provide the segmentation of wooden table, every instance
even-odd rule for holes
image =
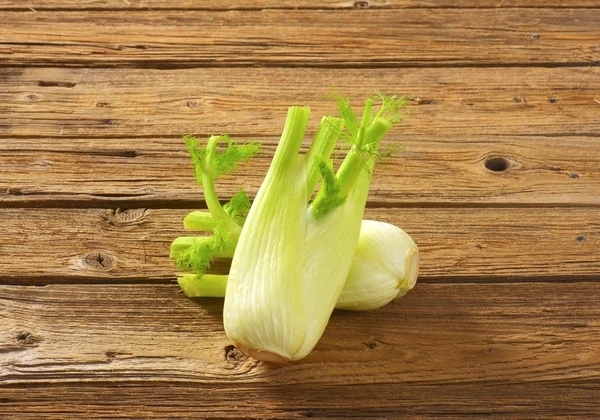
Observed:
[[[87,418],[458,418],[600,417],[600,2],[596,0],[323,0],[199,1],[133,0],[0,0],[0,419]],[[180,293],[168,255],[169,243],[183,232],[181,219],[189,210],[205,207],[180,137],[182,132],[204,135],[226,131],[239,138],[255,138],[265,143],[265,153],[217,186],[222,197],[229,197],[242,185],[253,197],[266,171],[289,105],[311,105],[313,114],[308,132],[314,132],[320,115],[335,111],[325,94],[332,83],[359,102],[375,88],[408,96],[413,113],[389,140],[405,142],[405,149],[388,170],[376,172],[365,217],[391,222],[407,230],[421,247],[422,265],[418,286],[408,295],[379,310],[366,313],[335,312],[320,345],[307,359],[278,368],[255,362],[232,347],[224,334],[219,299],[189,300]]]

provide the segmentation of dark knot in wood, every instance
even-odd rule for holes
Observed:
[[[115,258],[111,255],[98,252],[87,254],[82,260],[84,268],[87,267],[100,270],[108,270],[113,267],[115,262]]]
[[[225,347],[225,359],[227,363],[232,364],[237,364],[243,362],[247,359],[247,356],[242,352],[232,345],[229,345]]]
[[[21,331],[16,333],[15,337],[15,341],[22,345],[27,345],[29,346],[34,345],[40,342],[41,338],[36,336],[29,332],[23,331]]]

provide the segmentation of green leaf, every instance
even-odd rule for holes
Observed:
[[[230,139],[228,135],[222,135],[219,140],[226,144],[226,148],[223,152],[215,154],[212,171],[215,177],[225,175],[231,172],[242,162],[246,162],[257,154],[261,146],[259,143],[254,142],[250,142],[242,144],[238,144],[235,140]]]
[[[391,96],[385,95],[381,90],[375,90],[374,95],[375,99],[379,99],[382,103],[381,108],[377,113],[376,117],[382,117],[388,120],[394,125],[402,121],[405,115],[403,111],[407,111],[406,110],[407,101],[405,97],[401,97]]]
[[[333,91],[331,96],[337,103],[339,115],[344,121],[344,127],[346,131],[341,133],[341,136],[343,140],[349,143],[354,144],[358,134],[358,119],[351,107],[349,98],[343,96],[337,91]]]
[[[215,178],[219,176],[228,174],[232,171],[241,163],[246,162],[257,154],[261,147],[261,143],[251,142],[240,144],[236,141],[232,139],[226,134],[219,136],[218,141],[225,143],[225,150],[221,152],[215,151],[212,162],[212,171]],[[196,137],[189,135],[185,135],[184,140],[187,150],[192,159],[197,183],[202,184],[202,175],[208,168],[206,167],[207,153],[207,149],[206,145],[201,146],[201,141]]]
[[[194,166],[194,170],[196,181],[199,185],[202,185],[202,174],[205,169],[206,147],[199,147],[200,143],[199,139],[193,136],[189,135],[185,135],[183,138],[186,148],[191,157]]]
[[[193,242],[191,246],[177,254],[176,263],[178,268],[184,270],[192,270],[198,273],[204,273],[210,266],[212,259],[213,252],[214,238],[210,238],[203,240],[199,239]]]
[[[235,220],[239,224],[243,226],[244,221],[247,214],[251,206],[251,202],[243,189],[240,189],[231,199],[229,202],[224,205],[224,209],[228,216]]]
[[[214,237],[199,237],[188,247],[180,252],[176,258],[176,264],[179,269],[186,270],[192,270],[200,275],[204,274],[210,267],[214,254],[223,251],[231,242],[228,232],[218,226],[213,229]]]

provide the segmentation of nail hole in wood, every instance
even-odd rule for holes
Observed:
[[[25,194],[21,189],[17,188],[8,188],[6,192],[9,195],[17,196],[21,196]]]
[[[26,99],[30,101],[36,101],[38,99],[37,95],[31,94],[30,94],[26,96]]]
[[[365,346],[372,350],[373,348],[374,350],[377,346],[377,342],[374,340],[370,340],[366,342],[365,341]]]
[[[495,172],[500,172],[505,171],[510,168],[510,161],[504,158],[500,157],[492,157],[494,158],[490,158],[485,161],[485,167],[489,170]]]
[[[359,1],[355,2],[355,7],[358,9],[366,9],[370,7],[370,4],[366,1]]]
[[[579,236],[575,239],[579,242],[581,242],[585,241],[586,237],[585,239],[585,236]]]

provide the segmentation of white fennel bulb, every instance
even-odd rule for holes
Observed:
[[[419,254],[418,247],[410,236],[400,228],[387,223],[369,220],[363,220],[357,248],[343,289],[336,305],[337,309],[360,310],[370,310],[380,308],[395,299],[404,295],[416,285],[419,266]]]

